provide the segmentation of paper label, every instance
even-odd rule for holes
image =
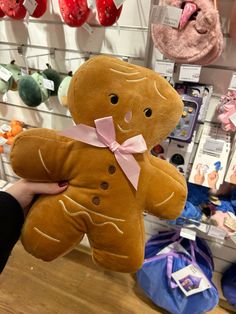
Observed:
[[[174,62],[157,61],[156,60],[155,67],[155,71],[159,73],[162,76],[167,77],[171,77],[173,76],[174,66]]]
[[[182,9],[178,8],[174,6],[161,6],[155,5],[152,7],[151,18],[151,23],[157,24],[161,24],[172,27],[177,28],[178,28],[180,19],[182,15]]]
[[[113,0],[116,7],[118,9],[122,6],[125,1],[126,0]]]
[[[11,78],[12,74],[10,71],[5,68],[1,66],[0,67],[0,78],[5,81],[7,82]]]
[[[81,26],[90,34],[92,34],[94,31],[92,27],[87,23],[85,23]]]
[[[234,124],[235,127],[236,125],[236,112],[234,113],[230,116],[229,117],[230,121]]]
[[[28,75],[29,73],[27,69],[21,68],[21,75],[24,76]]]
[[[6,133],[11,131],[11,126],[10,126],[7,124],[3,124],[2,126],[1,124],[0,131],[2,133]]]
[[[23,5],[29,13],[31,15],[33,14],[38,4],[35,0],[25,0],[23,3]]]
[[[213,138],[207,138],[203,146],[203,151],[206,152],[217,154],[221,154],[223,150],[224,146],[224,141],[212,139]]]
[[[195,82],[199,82],[201,70],[201,66],[195,65],[197,66],[189,65],[181,65],[180,70],[179,80],[182,81]]]
[[[208,233],[209,236],[222,240],[224,240],[227,234],[226,231],[215,226],[211,225],[209,228]]]
[[[87,0],[87,4],[88,8],[93,9],[97,8],[96,7],[95,0]]]
[[[166,254],[173,250],[177,252],[184,253],[187,255],[189,255],[189,254],[181,244],[177,242],[173,242],[175,243],[172,243],[163,249],[158,253],[156,255]]]
[[[46,87],[46,89],[54,91],[55,90],[54,86],[54,82],[51,80],[50,80],[43,78],[43,85],[45,89]]]
[[[236,90],[236,72],[234,73],[233,74],[230,84],[229,89],[231,89]]]
[[[189,266],[185,267],[171,275],[172,277],[176,282],[179,287],[186,296],[190,296],[201,292],[210,288],[211,286],[210,282],[207,279],[199,268],[193,265],[187,265]]]
[[[5,137],[0,137],[0,145],[2,146],[6,144],[7,143],[7,139],[3,138]]]
[[[180,236],[191,240],[195,241],[196,237],[196,231],[186,228],[181,228]]]
[[[235,243],[236,243],[236,231],[234,234],[230,236],[231,240]]]

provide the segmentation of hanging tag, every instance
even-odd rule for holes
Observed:
[[[179,80],[181,81],[192,82],[199,82],[201,70],[201,66],[196,65],[181,65],[180,70]]]
[[[3,124],[2,126],[1,124],[0,131],[1,133],[5,133],[10,132],[12,128],[11,127],[11,126],[7,124]]]
[[[182,16],[182,9],[172,6],[164,6],[154,5],[152,6],[151,19],[150,17],[151,23],[157,24],[161,24],[172,27],[177,28],[178,28],[181,16]]]
[[[233,74],[230,84],[229,89],[234,90],[236,90],[236,72],[234,73]]]
[[[226,231],[215,226],[211,225],[208,232],[208,235],[215,238],[222,240],[224,240],[227,234]]]
[[[230,236],[231,240],[236,244],[236,231],[234,234]]]
[[[196,231],[186,228],[181,228],[180,236],[184,238],[185,238],[195,241],[196,239]]]
[[[171,276],[175,281],[181,290],[187,297],[197,293],[199,293],[210,288],[211,286],[210,282],[208,281],[206,277],[203,273],[200,268],[194,265],[191,264],[173,273],[172,274]]]
[[[162,76],[167,77],[171,77],[173,76],[174,66],[174,62],[157,61],[156,60],[155,67],[155,71],[159,73]]]
[[[95,0],[87,0],[87,4],[88,8],[93,9],[97,8],[96,7]]]
[[[3,137],[0,137],[0,145],[2,146],[6,144],[8,140]]]
[[[28,75],[29,74],[27,69],[21,68],[21,75],[24,76]]]
[[[2,66],[0,66],[0,78],[5,81],[7,82],[11,78],[12,74],[11,72]]]
[[[50,80],[43,78],[43,85],[45,89],[46,87],[46,89],[54,91],[55,90],[54,86],[54,82],[51,80]]]
[[[90,35],[93,34],[94,30],[93,29],[88,23],[84,23],[82,26]]]
[[[117,10],[122,6],[125,1],[126,0],[113,0],[115,5],[117,9]]]
[[[29,13],[31,15],[33,14],[38,4],[35,0],[25,0],[23,3],[23,5]]]

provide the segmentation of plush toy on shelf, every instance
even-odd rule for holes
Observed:
[[[34,107],[39,106],[40,104],[48,99],[50,95],[48,90],[44,85],[44,79],[48,79],[47,78],[44,74],[37,72],[36,72],[31,75],[26,75],[22,77],[19,81],[18,89],[20,98],[27,106]]]
[[[11,120],[9,124],[4,124],[0,126],[0,153],[9,153],[11,147],[13,143],[15,136],[22,132],[23,131],[24,123],[20,121],[16,120]]]
[[[45,75],[47,79],[52,81],[54,89],[49,91],[50,96],[56,96],[58,91],[59,86],[61,82],[61,77],[59,73],[55,70],[48,64],[47,65],[47,69],[46,69],[41,73],[44,75]]]
[[[36,8],[32,14],[31,15],[32,17],[37,18],[41,17],[46,12],[47,8],[47,0],[36,0],[37,4]]]
[[[91,11],[89,7],[88,8],[88,4],[87,0],[75,0],[77,1],[71,0],[59,0],[59,4],[61,13],[63,19],[66,24],[72,27],[79,27],[83,25],[86,21]]]
[[[118,18],[119,19],[122,9],[122,5],[117,9],[113,0],[96,0],[96,6],[98,19],[99,23],[103,26],[110,26],[117,22]]]
[[[69,87],[72,77],[72,72],[69,72],[68,74],[61,82],[58,89],[58,97],[59,103],[63,106],[67,107],[68,105],[67,100],[67,96]]]
[[[68,107],[76,125],[63,131],[44,129],[32,129],[19,134],[14,142],[10,158],[13,169],[18,176],[35,181],[47,181],[51,182],[68,181],[69,185],[66,191],[58,195],[43,195],[38,198],[30,210],[23,227],[21,240],[26,250],[36,257],[47,261],[51,261],[73,249],[81,240],[86,233],[91,245],[93,260],[98,264],[110,270],[124,272],[134,272],[142,266],[144,255],[144,233],[143,210],[163,219],[176,219],[184,207],[187,192],[185,179],[175,168],[167,162],[151,155],[150,149],[165,138],[176,125],[181,117],[183,106],[181,98],[166,80],[152,70],[125,62],[115,58],[104,56],[99,56],[90,59],[81,66],[73,76],[68,93]]]
[[[0,8],[4,13],[4,14],[13,19],[19,20],[23,19],[26,15],[26,9],[23,4],[24,0],[3,0],[5,1],[0,1]]]

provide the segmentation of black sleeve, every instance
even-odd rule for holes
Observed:
[[[2,272],[7,262],[9,256],[16,242],[18,241],[24,220],[24,216],[23,211],[20,205],[15,198],[6,192],[0,192],[0,273]]]

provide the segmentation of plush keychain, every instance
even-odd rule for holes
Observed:
[[[122,5],[121,5],[118,10],[115,5],[113,0],[96,0],[96,5],[99,23],[104,26],[110,26],[117,22],[117,21],[120,16],[122,9]]]
[[[91,11],[88,6],[87,0],[59,0],[59,4],[62,17],[66,24],[72,27],[78,27],[83,25],[86,21]]]
[[[42,72],[42,74],[46,76],[47,79],[53,81],[54,85],[54,90],[50,90],[50,96],[56,96],[58,91],[59,86],[61,82],[61,77],[59,73],[56,70],[52,69],[50,65],[48,63],[47,65],[47,69]]]
[[[186,198],[186,183],[184,177],[169,163],[151,155],[150,151],[152,147],[163,140],[175,126],[181,117],[183,106],[181,98],[166,80],[152,70],[128,63],[112,57],[98,56],[87,61],[74,74],[70,84],[68,95],[68,107],[76,125],[60,132],[47,129],[36,129],[28,130],[17,136],[12,149],[10,159],[14,171],[18,176],[35,181],[57,182],[66,180],[69,184],[68,189],[62,194],[50,196],[43,195],[39,197],[32,207],[26,219],[22,232],[22,242],[26,250],[38,258],[48,261],[52,260],[66,253],[79,243],[86,233],[92,249],[93,260],[98,264],[110,270],[125,272],[134,272],[142,265],[144,254],[144,233],[143,210],[164,219],[176,219],[183,210]]]
[[[11,119],[10,124],[4,124],[0,126],[0,153],[8,153],[10,152],[10,148],[13,143],[15,136],[22,132],[23,131],[24,123],[20,121],[16,120],[12,120]]]
[[[23,4],[24,0],[6,0],[0,2],[0,8],[4,13],[6,15],[11,18],[19,20],[24,18],[26,15],[26,9]]]

